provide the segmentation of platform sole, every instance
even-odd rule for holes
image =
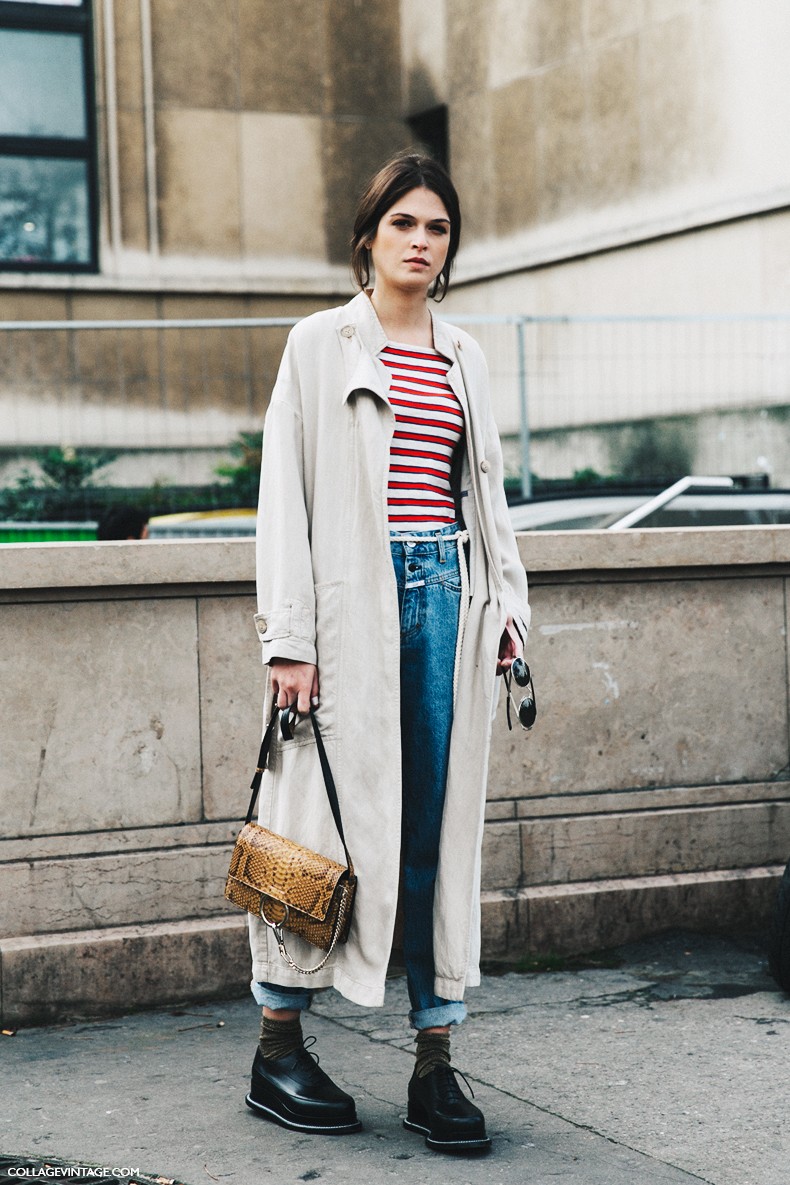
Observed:
[[[301,1120],[294,1116],[284,1114],[263,1103],[256,1100],[248,1093],[245,1097],[246,1104],[255,1114],[274,1122],[288,1129],[310,1134],[337,1135],[351,1134],[362,1130],[362,1123],[358,1119],[344,1124],[333,1124],[311,1123]]]
[[[477,1154],[487,1152],[491,1147],[491,1140],[488,1136],[465,1140],[439,1140],[432,1137],[430,1128],[407,1117],[402,1120],[404,1128],[424,1136],[428,1147],[438,1151],[462,1154]]]

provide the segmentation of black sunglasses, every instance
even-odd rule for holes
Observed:
[[[534,725],[537,713],[535,692],[530,669],[524,660],[519,657],[514,659],[509,670],[504,671],[504,678],[507,690],[507,701],[506,710],[508,727],[512,732],[513,726],[511,716],[511,702],[516,710],[521,727],[525,730],[530,730]],[[530,688],[527,694],[517,706],[511,694],[511,674],[517,685]]]

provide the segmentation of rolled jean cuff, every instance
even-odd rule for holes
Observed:
[[[252,980],[251,985],[252,993],[258,1005],[274,1010],[292,1010],[301,1011],[309,1009],[312,1002],[313,992],[307,989],[297,987],[293,988]]]
[[[409,1021],[412,1028],[419,1030],[435,1027],[458,1025],[465,1019],[467,1012],[464,1003],[460,1001],[452,1001],[439,1006],[418,1010],[412,1010],[409,1014]]]

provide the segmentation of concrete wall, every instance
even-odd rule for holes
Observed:
[[[221,542],[5,546],[0,574],[0,723],[5,740],[0,753],[0,986],[3,1022],[9,1025],[245,991],[249,972],[244,918],[223,901],[222,886],[258,742],[264,677],[253,629],[252,543]],[[540,721],[532,734],[508,734],[502,714],[495,724],[482,876],[485,957],[511,960],[530,952],[590,950],[670,926],[729,927],[762,922],[790,844],[786,581],[790,566],[790,528],[521,536],[522,557],[531,575],[535,622],[528,653],[537,684]]]
[[[452,168],[464,199],[465,243],[445,310],[452,312],[550,315],[774,312],[790,308],[790,151],[784,131],[790,112],[785,52],[790,34],[790,10],[777,0],[744,5],[736,0],[471,0],[464,4],[437,2],[430,23],[420,22],[418,0],[402,0],[402,37],[406,102],[422,104],[426,90],[449,107]],[[684,434],[692,472],[756,472],[765,456],[778,483],[790,481],[786,450],[759,409],[778,404],[777,413],[787,417],[786,377],[779,395],[771,388],[772,348],[767,335],[754,355],[766,364],[756,385],[738,384],[734,374],[751,350],[734,330],[731,347],[707,340],[702,350],[672,359],[673,371],[654,396],[643,383],[656,367],[651,357],[641,358],[637,329],[632,348],[615,357],[587,361],[582,351],[572,408],[532,383],[533,471],[543,477],[566,477],[584,467],[621,475],[611,443],[629,435],[631,420],[687,413]],[[628,411],[615,410],[611,394],[628,371]],[[563,435],[580,415],[592,426]],[[512,381],[502,400],[506,409],[514,404]],[[743,409],[740,417],[719,417],[717,410]],[[544,432],[546,418],[559,424],[560,432]],[[505,425],[510,432],[516,419],[505,411]],[[623,420],[619,435],[606,425]]]
[[[426,86],[449,107],[453,170],[464,194],[467,240],[459,275],[486,283],[500,274],[522,275],[520,312],[536,311],[525,302],[535,290],[526,270],[615,248],[619,258],[602,262],[593,302],[613,312],[618,271],[629,270],[637,308],[647,299],[640,256],[619,253],[626,246],[784,208],[790,193],[790,151],[782,134],[790,109],[784,52],[790,30],[790,12],[777,0],[761,0],[746,7],[735,0],[482,0],[436,5],[433,38],[415,35],[421,5],[403,0],[402,35],[406,102],[421,103]],[[664,311],[683,309],[686,294],[703,295],[694,311],[745,297],[735,273],[726,296],[720,293],[714,273],[702,274],[690,262],[706,253],[693,240],[674,243],[662,256],[671,265],[672,252],[687,259],[687,275],[677,295],[658,273],[655,277]],[[733,240],[751,242],[756,232],[749,226]],[[557,312],[578,308],[571,294]],[[435,42],[442,38],[445,52],[434,56]],[[716,273],[727,264],[710,262]]]
[[[218,5],[210,0],[152,0],[150,30],[141,19],[141,5],[115,2],[95,6],[103,136],[100,147],[105,181],[104,273],[122,279],[146,275],[162,287],[192,281],[207,290],[213,282],[240,290],[308,291],[322,295],[346,282],[346,229],[357,189],[381,159],[405,142],[399,94],[399,7],[381,0],[267,0]]]
[[[99,216],[99,270],[97,275],[0,273],[0,320],[79,320],[299,316],[351,295],[346,246],[358,191],[378,163],[409,142],[400,102],[399,7],[384,0],[240,0],[218,4],[210,0],[94,0]],[[194,335],[178,340],[129,333],[100,336],[0,339],[0,418],[6,426],[3,445],[22,449],[51,445],[172,450],[167,463],[127,463],[134,481],[212,479],[211,464],[184,460],[184,449],[225,449],[240,430],[259,427],[285,335],[272,333],[258,352]]]
[[[464,199],[465,239],[458,277],[472,283],[530,269],[786,207],[790,193],[790,152],[784,132],[790,112],[784,52],[790,30],[790,12],[776,0],[542,0],[399,0],[266,0],[237,0],[232,4],[177,0],[93,0],[101,221],[100,277],[2,276],[2,287],[78,291],[308,294],[320,299],[347,290],[346,245],[358,188],[381,160],[413,139],[405,120],[438,104],[448,105],[451,165]]]
[[[354,204],[364,180],[385,157],[414,140],[406,120],[441,103],[448,107],[451,166],[464,202],[464,240],[446,312],[629,313],[776,311],[790,303],[790,147],[785,133],[790,112],[785,50],[790,34],[790,10],[779,0],[431,0],[267,0],[218,5],[211,0],[94,0],[101,264],[98,276],[0,273],[0,319],[298,315],[345,298],[352,291],[345,257]],[[250,385],[233,370],[201,388],[188,416],[174,414],[181,391],[152,334],[140,349],[114,343],[94,378],[73,349],[65,362],[33,351],[29,374],[16,372],[27,343],[11,358],[1,355],[0,413],[12,448],[60,444],[174,449],[175,463],[155,473],[166,479],[196,469],[177,454],[193,448],[223,448],[241,427],[253,426],[241,411]],[[695,418],[696,468],[708,467],[722,428],[711,411],[744,408],[750,436],[761,437],[756,409],[777,402],[770,390],[712,391],[704,405],[684,386],[634,395],[625,417],[593,389],[582,385],[577,394],[588,424],[674,414],[677,398]],[[594,427],[558,450],[555,440],[535,441],[536,472],[567,477],[576,468],[607,468],[605,433]],[[514,428],[516,384],[511,375],[500,398],[507,432]],[[199,377],[206,369],[200,352],[187,347],[177,369]],[[756,468],[734,440],[719,469]],[[255,387],[269,391],[274,354],[255,373]],[[535,399],[536,428],[553,405],[549,396]],[[117,362],[132,353],[137,366],[119,375]],[[141,464],[140,481],[154,470]]]

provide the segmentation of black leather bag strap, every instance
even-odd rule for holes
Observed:
[[[336,787],[315,714],[311,707],[310,716],[316,740],[317,749],[327,795],[335,824],[344,849],[348,868],[353,869],[351,858],[346,844]],[[264,770],[267,762],[279,709],[275,706],[261,742],[257,766],[251,784],[252,793],[244,824],[252,821]]]
[[[346,843],[343,829],[338,797],[335,784],[315,714],[311,707],[310,714],[326,789],[334,821],[345,852],[347,865],[351,868],[352,864]]]
[[[260,749],[256,769],[251,784],[252,794],[245,820],[245,824],[251,822],[261,783],[262,777],[267,761],[275,725],[279,711],[275,703],[271,717],[263,737]]]

